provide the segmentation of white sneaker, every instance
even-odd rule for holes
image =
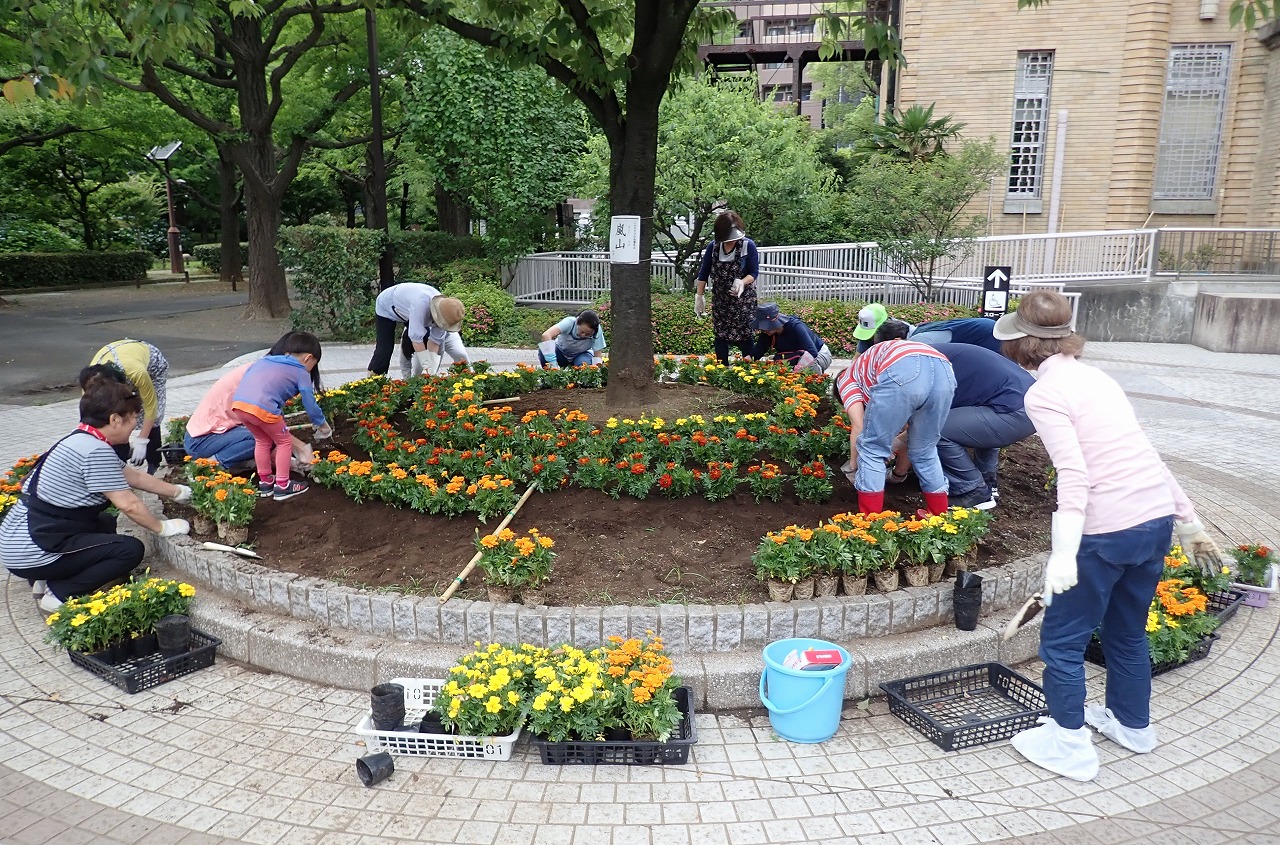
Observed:
[[[47,583],[45,580],[37,580],[32,583],[31,591],[34,596],[42,596],[48,592]]]
[[[1097,753],[1093,746],[1092,735],[1086,727],[1071,730],[1062,728],[1053,718],[1048,716],[1039,718],[1041,723],[1038,727],[1025,730],[1012,737],[1011,742],[1014,748],[1031,762],[1058,775],[1082,782],[1092,781],[1097,775],[1099,768]]]
[[[1155,726],[1150,724],[1144,728],[1132,728],[1122,725],[1111,711],[1102,705],[1092,704],[1085,707],[1085,722],[1111,740],[1136,753],[1151,753],[1159,744]]]
[[[39,609],[47,613],[53,613],[59,610],[63,606],[63,601],[59,599],[51,592],[46,592],[41,598],[39,602]]]

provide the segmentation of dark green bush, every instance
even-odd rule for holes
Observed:
[[[281,229],[279,250],[284,263],[293,269],[293,283],[298,293],[298,306],[291,315],[293,328],[315,332],[327,338],[339,340],[358,340],[366,338],[373,319],[377,285],[377,263],[383,248],[383,233],[375,230],[307,225]]]
[[[479,258],[485,255],[484,246],[479,239],[467,236],[458,236],[439,231],[392,231],[391,237],[396,263],[405,277],[420,275],[423,270],[440,268],[458,259]]]
[[[693,296],[689,294],[657,294],[652,297],[655,354],[710,354],[713,350],[714,339],[711,319],[698,320],[693,313]],[[855,351],[857,342],[853,337],[859,311],[866,303],[835,300],[819,301],[795,301],[775,299],[783,313],[801,318],[824,339],[835,356],[848,357]],[[975,309],[962,306],[931,303],[887,306],[890,316],[906,320],[912,324],[977,315]],[[596,307],[600,314],[608,337],[611,329],[608,298],[597,300]]]
[[[138,251],[125,252],[7,253],[0,253],[0,289],[25,289],[45,287],[70,287],[89,286],[107,283],[145,280],[147,270],[151,268],[152,257],[149,253]]]
[[[422,274],[421,281],[436,287],[445,295],[460,299],[467,309],[461,332],[464,343],[468,345],[488,345],[494,343],[505,327],[514,323],[516,310],[514,297],[500,286],[500,279],[493,263],[478,259],[455,260],[442,267]]]
[[[196,244],[191,249],[191,257],[202,264],[212,273],[219,274],[221,270],[221,244]],[[248,266],[248,245],[245,241],[239,244],[241,257],[241,267]]]
[[[494,346],[510,348],[531,348],[536,347],[541,338],[541,334],[568,314],[562,310],[527,308],[518,306],[512,318],[498,327],[490,342]]]
[[[0,253],[62,253],[76,251],[81,247],[80,243],[51,224],[35,220],[30,220],[13,215],[0,215]]]

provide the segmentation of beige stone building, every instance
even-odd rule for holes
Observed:
[[[1012,152],[1009,170],[980,201],[990,213],[992,235],[1169,226],[1280,227],[1280,23],[1248,33],[1228,23],[1229,0],[1056,0],[1037,10],[1017,11],[1013,0],[901,0],[899,12],[907,67],[897,75],[897,105],[932,102],[966,124],[966,137],[993,137]]]

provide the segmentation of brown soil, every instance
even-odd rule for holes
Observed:
[[[856,493],[836,471],[836,495],[825,505],[802,501],[786,490],[780,502],[756,503],[744,486],[733,498],[713,503],[698,497],[672,500],[664,497],[612,499],[598,491],[569,488],[551,493],[535,493],[510,525],[518,533],[534,527],[555,540],[557,556],[547,591],[548,603],[558,605],[637,604],[668,602],[737,603],[765,601],[765,587],[752,576],[751,556],[765,533],[792,523],[811,526],[839,512],[856,510]],[[261,501],[251,529],[251,542],[270,567],[359,587],[438,595],[473,557],[475,536],[496,528],[497,518],[486,527],[471,515],[453,518],[425,515],[379,503],[356,504],[338,491],[315,485],[305,494],[283,503]],[[1001,501],[990,533],[979,548],[979,567],[1002,564],[1047,548],[1053,497],[1044,487],[1048,458],[1037,438],[1004,449],[1001,464]],[[662,404],[660,415],[731,413],[766,409],[761,402],[705,387],[675,391]],[[519,411],[592,405],[600,391],[545,391],[512,404]],[[923,504],[916,479],[887,487],[886,508],[912,512]],[[484,598],[482,574],[476,569],[455,595],[466,598]],[[596,420],[606,416],[592,406],[587,412]],[[339,442],[351,454],[360,450]]]

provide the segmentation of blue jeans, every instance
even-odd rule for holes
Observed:
[[[1084,652],[1094,630],[1099,627],[1106,664],[1106,705],[1124,726],[1139,729],[1147,727],[1150,716],[1151,670],[1146,626],[1147,616],[1172,538],[1173,516],[1167,516],[1116,532],[1083,536],[1077,558],[1079,583],[1054,598],[1044,617],[1039,654],[1044,663],[1043,684],[1050,716],[1063,728],[1078,729],[1084,724],[1085,683]]]
[[[999,448],[1013,444],[1032,435],[1035,430],[1024,409],[1013,412],[1004,413],[987,406],[952,408],[944,424],[937,448],[943,470],[948,480],[950,494],[957,496],[996,485]],[[967,452],[973,448],[973,457]]]
[[[931,346],[935,346],[940,343],[947,343],[951,342],[952,334],[951,330],[942,330],[932,329],[927,331],[913,332],[909,335],[909,339],[926,344]]]
[[[885,461],[891,456],[893,439],[908,421],[907,451],[924,493],[947,492],[947,482],[939,458],[937,448],[943,425],[949,412],[956,384],[951,367],[945,359],[923,354],[911,354],[885,369],[868,394],[863,429],[856,441],[858,461],[854,487],[864,492],[882,492],[885,482]]]
[[[193,438],[189,433],[184,433],[184,447],[188,455],[194,458],[214,459],[225,468],[253,461],[254,449],[254,439],[252,434],[245,426],[237,426],[223,433],[212,433]]]
[[[571,359],[564,355],[557,346],[556,353],[557,365],[562,368],[591,365],[593,362],[593,354],[590,350],[580,353]],[[537,352],[539,366],[545,366],[547,362],[541,350]]]

